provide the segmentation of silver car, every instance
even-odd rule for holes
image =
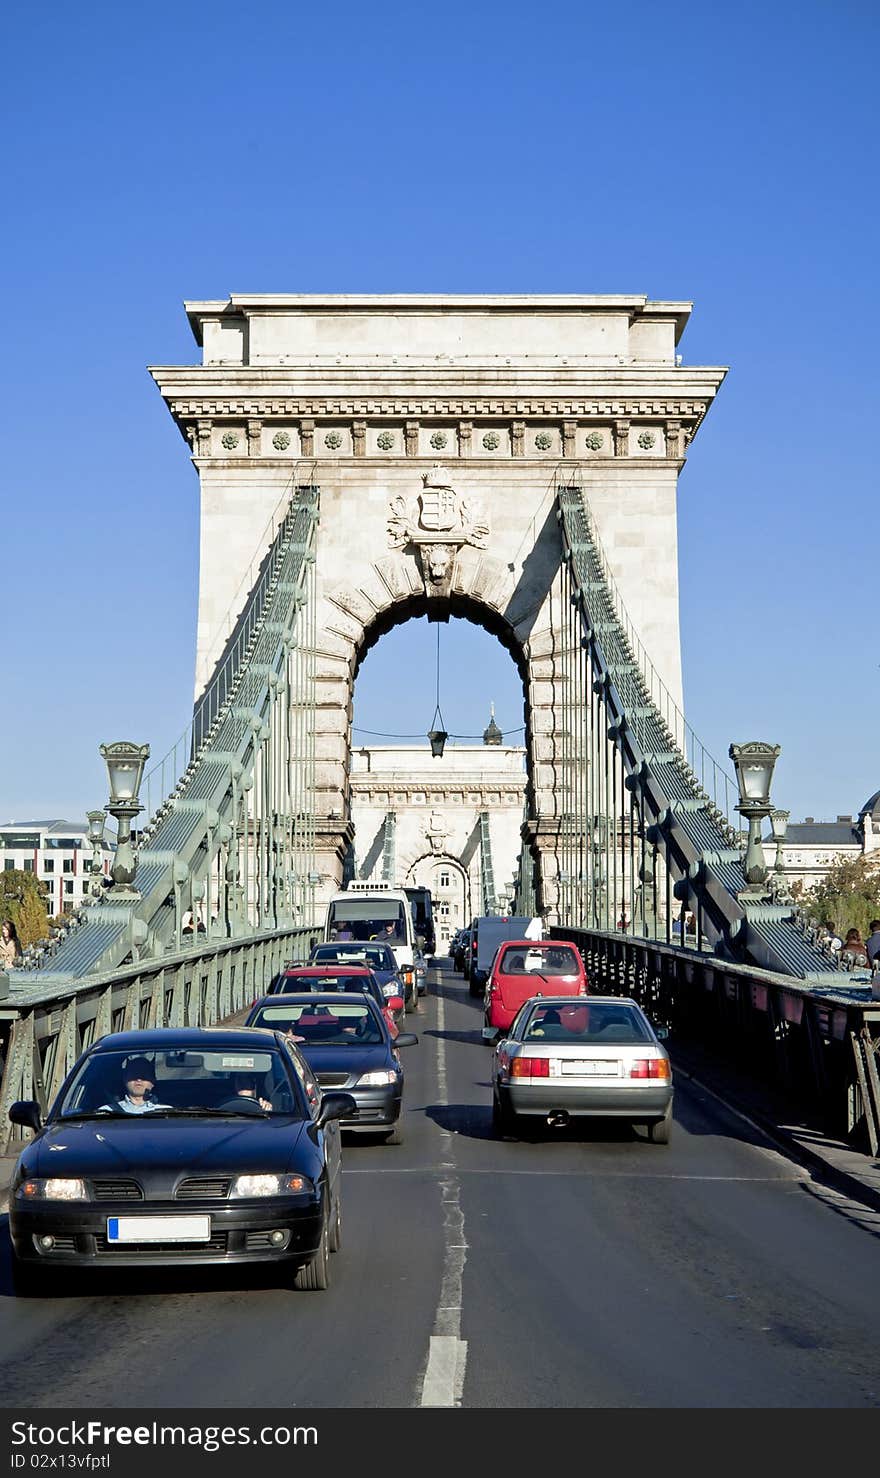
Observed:
[[[659,1038],[667,1035],[665,1028],[655,1028],[633,999],[590,995],[585,997],[558,996],[534,997],[523,1004],[506,1035],[495,1046],[492,1066],[493,1128],[499,1136],[515,1134],[519,1116],[559,1129],[580,1117],[613,1117],[646,1126],[651,1141],[668,1145],[672,1118],[673,1085],[669,1057]]]

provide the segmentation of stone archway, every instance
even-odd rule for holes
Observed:
[[[550,518],[531,552],[531,566],[527,578],[517,580],[510,566],[478,550],[463,548],[454,553],[440,594],[420,568],[415,553],[393,553],[363,569],[358,582],[330,579],[319,586],[315,736],[317,761],[318,869],[328,894],[342,878],[342,861],[351,838],[348,775],[354,682],[363,656],[382,635],[402,622],[421,615],[438,621],[461,615],[498,637],[510,652],[523,681],[529,824],[525,841],[538,862],[544,908],[554,910],[556,783],[559,758],[560,648],[565,625],[558,577],[561,551],[555,520]]]
[[[428,874],[435,877],[445,869],[456,876],[457,881],[447,893],[442,884],[432,887],[432,902],[438,954],[445,952],[439,948],[441,939],[446,942],[455,927],[464,927],[473,914],[470,874],[461,860],[450,853],[429,851],[414,859],[405,868],[405,883],[432,885],[427,879]],[[451,911],[447,916],[440,912],[445,902],[449,904]]]

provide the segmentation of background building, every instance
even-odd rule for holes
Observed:
[[[782,860],[785,877],[790,885],[800,881],[807,892],[822,881],[836,862],[861,856],[876,851],[880,846],[880,791],[876,791],[863,805],[857,816],[839,814],[834,821],[818,821],[809,815],[801,822],[789,823],[782,851]],[[765,850],[771,865],[775,859],[774,845],[765,842]]]
[[[88,827],[83,823],[52,819],[40,821],[10,821],[0,826],[0,853],[5,871],[16,869],[34,874],[47,888],[46,906],[49,917],[54,917],[78,907],[88,892],[93,849],[87,838]],[[113,850],[111,843],[105,839],[102,844],[102,871],[109,876]]]

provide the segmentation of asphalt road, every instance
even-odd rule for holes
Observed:
[[[0,1405],[10,1406],[375,1408],[424,1406],[514,1407],[871,1407],[880,1405],[877,1215],[814,1183],[735,1114],[686,1079],[677,1082],[673,1143],[657,1147],[627,1128],[603,1126],[499,1144],[490,1135],[488,1048],[479,1040],[479,1006],[448,967],[435,972],[420,1014],[407,1018],[421,1044],[406,1050],[405,1143],[396,1147],[349,1138],[345,1144],[343,1249],[332,1261],[333,1287],[326,1293],[293,1293],[272,1272],[185,1270],[76,1283],[65,1297],[15,1301],[10,1292],[5,1229],[0,1266]]]

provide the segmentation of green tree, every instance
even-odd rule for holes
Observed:
[[[0,871],[0,920],[9,919],[15,926],[23,949],[48,936],[48,916],[46,906],[46,886],[32,873],[16,869]]]
[[[804,896],[803,904],[810,917],[819,923],[829,920],[833,922],[840,937],[845,938],[846,930],[858,927],[864,940],[868,936],[870,920],[880,917],[880,860],[875,853],[853,859],[842,859],[833,865],[824,880]]]

